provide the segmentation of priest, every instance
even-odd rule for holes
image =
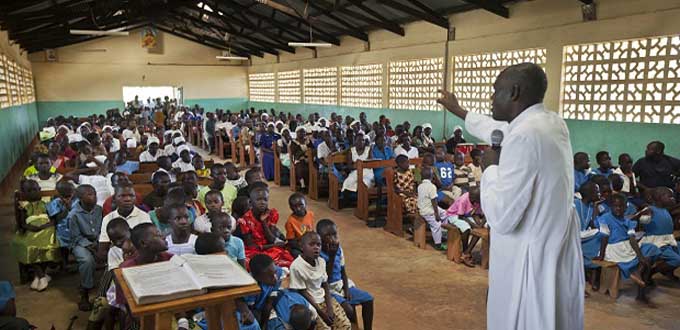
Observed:
[[[438,102],[455,115],[465,120],[466,131],[489,144],[501,144],[498,148],[488,148],[483,157],[484,170],[481,182],[481,205],[490,227],[490,260],[487,311],[487,329],[583,329],[584,279],[578,221],[573,208],[573,159],[568,128],[558,113],[545,108],[543,100],[547,87],[547,77],[540,67],[530,62],[507,67],[496,79],[492,99],[492,117],[467,111],[461,108],[455,95],[442,90]],[[499,141],[500,132],[504,138]]]

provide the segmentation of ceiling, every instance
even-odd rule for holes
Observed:
[[[262,57],[266,54],[278,55],[282,52],[295,53],[295,48],[288,46],[288,41],[310,41],[310,26],[313,41],[340,45],[340,36],[348,36],[368,42],[368,31],[380,29],[404,36],[403,23],[419,20],[424,20],[444,29],[448,28],[449,23],[447,18],[449,14],[479,9],[488,11],[505,18],[509,17],[508,4],[516,1],[492,0],[202,0],[108,0],[104,1],[88,0],[23,0],[0,3],[0,28],[7,31],[10,39],[29,52],[60,47],[102,37],[93,36],[71,35],[69,29],[107,30],[118,29],[127,31],[145,26],[153,26],[162,31],[214,48],[231,51],[233,55]]]

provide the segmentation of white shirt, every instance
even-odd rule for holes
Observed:
[[[635,187],[636,183],[635,174],[631,177],[626,176],[623,172],[620,167],[618,167],[612,172],[618,174],[622,177],[623,181],[623,186],[621,191],[627,193],[629,193],[631,188],[631,182]]]
[[[330,148],[328,146],[325,141],[318,145],[317,150],[317,158],[321,159],[325,159],[331,152]]]
[[[147,150],[143,151],[139,156],[139,161],[142,162],[156,162],[158,158],[165,155],[164,150],[157,150],[157,151],[155,156],[151,155],[149,151]]]
[[[174,255],[195,254],[195,243],[198,235],[190,234],[188,241],[185,243],[181,243],[175,244],[172,240],[172,235],[166,236],[166,240],[168,248],[168,252]]]
[[[410,159],[414,159],[419,157],[419,153],[417,148],[412,146],[410,148],[407,152],[401,144],[394,149],[395,153],[395,155],[402,155],[402,154],[406,156]]]
[[[49,178],[45,180],[41,179],[40,178],[38,174],[37,173],[35,174],[30,176],[26,179],[30,179],[36,181],[40,187],[42,191],[52,190],[56,190],[56,185],[59,180],[61,180],[62,176],[61,174],[57,173],[55,173],[51,174]]]
[[[119,215],[118,210],[114,210],[103,218],[101,230],[99,238],[99,242],[103,242],[107,243],[111,241],[110,240],[107,233],[106,228],[111,220],[120,217],[126,220],[130,228],[133,229],[137,225],[141,223],[151,223],[149,215],[140,209],[135,206],[132,211],[127,217],[123,217]]]
[[[437,189],[435,185],[428,179],[423,179],[421,183],[418,185],[417,192],[418,192],[417,203],[420,215],[434,215],[434,209],[432,204],[432,200],[437,198]]]
[[[114,173],[110,173],[106,176],[96,175],[80,175],[78,179],[80,185],[88,184],[94,187],[97,197],[97,205],[102,206],[108,197],[113,196],[114,190],[111,184],[111,177]]]
[[[211,232],[212,226],[211,220],[208,216],[208,213],[207,213],[197,217],[196,218],[193,224],[193,228],[196,232],[201,233],[206,233]],[[230,231],[234,231],[236,226],[236,222],[232,216],[228,215],[230,219]]]
[[[293,262],[290,267],[290,280],[289,289],[298,290],[306,289],[317,304],[325,302],[325,292],[322,286],[328,279],[326,272],[326,264],[323,258],[319,257],[316,260],[316,266],[312,266],[299,255]]]
[[[124,257],[123,250],[120,248],[116,246],[111,246],[108,252],[107,257],[107,262],[108,270],[112,270],[118,268],[120,264],[124,261]]]
[[[542,104],[537,104],[526,109],[510,123],[495,121],[490,117],[469,111],[465,120],[466,130],[476,137],[490,144],[492,130],[499,129],[505,132],[499,164],[490,166],[484,171],[481,182],[481,206],[489,223],[491,237],[487,321],[488,329],[584,329],[584,272],[579,233],[579,221],[573,205],[573,155],[567,126],[558,113],[546,110]]]
[[[180,172],[195,171],[195,169],[191,162],[188,163],[184,162],[181,158],[177,160],[172,164],[173,169],[174,168],[179,168],[180,170]]]
[[[170,156],[175,153],[175,147],[171,144],[169,144],[165,146],[163,150],[164,154]]]

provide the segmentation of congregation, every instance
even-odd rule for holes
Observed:
[[[435,249],[454,253],[452,260],[469,267],[477,267],[477,242],[489,239],[490,232],[480,201],[484,149],[491,147],[484,143],[467,143],[462,127],[455,127],[446,141],[436,141],[430,123],[393,123],[383,115],[372,124],[362,112],[357,119],[332,113],[327,119],[316,113],[307,115],[253,109],[208,112],[197,106],[190,108],[161,99],[129,103],[122,113],[116,110],[84,118],[50,118],[40,133],[41,143],[35,148],[16,197],[17,231],[11,246],[27,283],[32,290],[43,291],[49,287],[50,272],[65,270],[73,260],[79,274],[80,310],[93,313],[90,321],[92,329],[135,328],[139,322],[129,315],[111,270],[171,259],[172,255],[224,252],[251,273],[262,293],[236,301],[240,329],[351,329],[360,306],[363,329],[372,329],[374,298],[350,280],[337,228],[332,219],[318,219],[306,207],[307,199],[327,195],[330,208],[354,205],[371,216],[361,216],[370,227],[404,226],[415,242],[427,226]],[[645,293],[656,284],[652,277],[657,273],[678,281],[673,272],[680,266],[677,232],[680,227],[680,160],[664,153],[665,145],[659,140],[648,144],[644,157],[635,161],[629,154],[618,155],[618,167],[607,150],[596,153],[597,167],[592,168],[588,153],[574,153],[574,218],[580,225],[584,265],[592,291],[598,291],[603,272],[613,267],[638,286],[638,300],[648,302]],[[290,185],[289,211],[269,207],[269,184]],[[199,310],[175,316],[178,329],[207,328]],[[218,160],[204,159],[196,150],[202,146]],[[283,232],[277,228],[281,213],[288,214]]]

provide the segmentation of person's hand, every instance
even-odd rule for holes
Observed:
[[[604,259],[604,257],[602,256],[595,256],[597,257],[593,257],[592,260],[600,261]]]
[[[443,106],[448,110],[452,111],[453,110],[460,110],[461,108],[458,101],[456,96],[454,94],[442,89],[438,90],[439,94],[440,92],[440,96],[437,100],[437,103],[441,104]]]
[[[319,317],[323,320],[324,323],[330,327],[333,323],[333,319],[328,315],[328,313],[322,310],[319,310],[317,313]]]
[[[328,254],[331,255],[335,256],[339,248],[339,244],[336,242],[330,242],[332,243],[328,243],[327,246]]]
[[[651,260],[647,257],[644,257],[640,258],[640,263],[646,266],[647,267],[651,267]]]
[[[351,301],[352,300],[352,296],[349,290],[350,289],[345,289],[345,298],[347,301]]]
[[[325,309],[325,313],[328,318],[330,319],[331,323],[332,324],[335,318],[335,317],[332,305],[330,304],[328,304]],[[333,298],[332,298],[330,299],[335,299]]]
[[[498,165],[499,163],[499,159],[500,155],[497,151],[490,148],[490,149],[485,150],[482,157],[482,167],[485,169],[490,166],[493,165]]]
[[[436,213],[435,214],[435,220],[438,222],[442,222],[442,220],[440,216]]]

